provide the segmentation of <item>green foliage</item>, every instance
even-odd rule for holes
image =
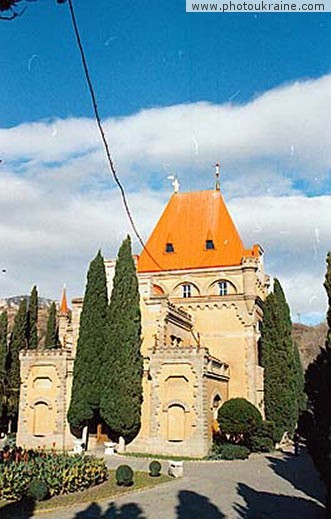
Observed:
[[[3,312],[0,317],[0,424],[3,420],[3,418],[5,407],[5,400],[6,378],[6,371],[7,349],[7,343],[8,323],[8,319],[7,312]]]
[[[16,463],[12,462],[0,464],[0,499],[11,500],[17,500],[29,493],[29,488],[32,481],[36,479],[44,482],[47,488],[50,497],[61,494],[65,494],[80,491],[103,482],[108,479],[108,470],[103,460],[88,456],[72,456],[68,454],[40,453],[40,455],[35,457],[29,461]]]
[[[217,446],[213,452],[209,459],[218,460],[244,460],[249,457],[250,451],[246,446],[229,443],[225,443],[223,444],[216,444]]]
[[[118,485],[123,486],[131,486],[133,483],[133,478],[134,474],[132,469],[130,466],[126,465],[121,465],[116,469],[115,476]]]
[[[6,364],[7,382],[6,393],[7,411],[10,418],[15,420],[18,414],[20,383],[20,367],[19,354],[21,350],[27,347],[27,304],[26,299],[23,299],[20,304],[18,311],[15,317],[13,329],[9,343],[9,349]]]
[[[37,287],[33,286],[30,296],[28,309],[27,316],[27,341],[29,349],[36,349],[38,345],[38,333],[37,329],[38,315],[38,294]]]
[[[101,397],[100,414],[117,437],[122,436],[128,441],[132,440],[137,434],[140,428],[142,395],[143,358],[140,351],[141,341],[141,316],[140,312],[138,282],[134,262],[132,257],[130,236],[128,236],[120,247],[116,264],[109,310],[107,346],[104,357],[103,370],[103,391]]]
[[[264,368],[264,385],[265,411],[267,419],[275,423],[278,441],[285,431],[293,432],[298,419],[298,413],[302,400],[302,368],[297,347],[292,342],[292,327],[289,310],[282,287],[277,279],[274,279],[274,292],[269,294],[264,305],[264,316],[261,333],[261,350],[262,364]]]
[[[111,366],[109,372],[105,372],[102,378],[101,373],[106,340],[107,326],[107,307],[108,303],[106,277],[104,259],[99,251],[90,265],[87,277],[87,281],[82,312],[81,316],[76,358],[74,363],[73,386],[70,405],[68,413],[68,420],[72,428],[76,430],[81,430],[87,422],[93,418],[94,414],[98,411],[100,402],[100,391],[104,392],[107,379],[115,369]]]
[[[48,495],[48,490],[47,486],[45,482],[39,479],[33,479],[30,483],[28,488],[28,492],[31,497],[36,501],[41,501],[46,499]]]
[[[250,438],[250,448],[252,452],[269,452],[273,449],[274,445],[275,431],[275,426],[273,422],[269,421],[263,421],[254,432]]]
[[[307,446],[315,465],[321,476],[327,488],[328,495],[327,506],[329,517],[331,514],[331,438],[330,434],[331,426],[331,320],[331,251],[327,256],[327,268],[324,285],[327,293],[328,301],[327,321],[328,325],[328,330],[325,347],[321,349],[319,354],[315,360],[308,366],[305,379],[305,389],[308,399],[308,407],[310,414],[306,416],[306,420]]]
[[[57,321],[56,317],[57,313],[55,302],[52,302],[50,308],[48,317],[46,334],[45,343],[45,349],[54,349],[59,347],[59,341]]]
[[[243,398],[234,398],[225,402],[218,411],[218,420],[222,434],[229,435],[231,441],[239,442],[240,441],[245,444],[249,443],[249,438],[262,423],[262,417],[258,409],[252,404]]]
[[[153,460],[149,465],[149,472],[151,476],[156,477],[160,476],[162,467],[160,462],[156,460]]]

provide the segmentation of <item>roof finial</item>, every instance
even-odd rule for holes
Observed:
[[[66,285],[64,284],[62,296],[62,299],[60,309],[60,313],[63,314],[69,314],[69,308],[67,303],[66,292]]]
[[[172,185],[174,189],[174,193],[178,193],[180,185],[179,180],[177,175],[170,175],[172,176],[168,176],[168,179],[172,181]]]
[[[215,168],[215,174],[216,182],[215,187],[216,191],[220,191],[220,164],[218,163],[216,163]]]

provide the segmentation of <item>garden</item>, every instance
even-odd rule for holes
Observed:
[[[277,440],[278,440],[276,428],[272,421],[263,420],[260,412],[253,404],[242,398],[233,398],[223,404],[218,413],[218,429],[215,434],[212,451],[208,459],[215,460],[222,460],[247,459],[252,451],[258,453],[272,451]]]
[[[169,477],[161,474],[161,464],[157,461],[152,461],[149,466],[149,473],[135,472],[127,465],[121,465],[114,471],[109,471],[104,461],[93,456],[81,455],[72,455],[68,453],[58,453],[54,451],[34,450],[25,450],[20,447],[11,448],[6,445],[0,453],[0,516],[8,501],[22,501],[28,499],[35,503],[36,508],[41,509],[68,506],[80,502],[101,499],[120,494],[129,490],[148,487],[169,480]]]

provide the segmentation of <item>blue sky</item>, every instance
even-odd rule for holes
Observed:
[[[186,14],[184,0],[155,1],[99,0],[93,8],[87,0],[76,0],[75,7],[99,104],[119,173],[130,195],[130,205],[142,233],[146,239],[171,193],[168,175],[178,173],[182,190],[210,188],[213,184],[213,164],[220,160],[222,165],[222,190],[246,245],[258,242],[265,247],[267,272],[280,278],[288,297],[294,319],[299,313],[306,323],[317,323],[325,317],[326,301],[322,285],[327,251],[330,247],[329,226],[331,219],[331,154],[330,150],[331,118],[331,35],[329,14]],[[100,246],[107,257],[113,257],[122,238],[129,229],[118,193],[109,175],[92,115],[91,106],[71,25],[68,5],[59,5],[53,0],[30,2],[25,13],[13,22],[0,22],[0,64],[2,71],[0,94],[0,209],[2,216],[0,239],[5,244],[1,260],[8,272],[1,279],[0,298],[27,292],[37,282],[41,295],[58,298],[63,282],[67,283],[70,297],[82,294],[88,262]]]
[[[216,103],[226,102],[230,99],[242,103],[263,92],[281,84],[298,79],[318,77],[330,71],[331,63],[331,35],[329,14],[266,14],[262,15],[238,14],[185,14],[185,0],[152,1],[148,0],[99,0],[92,10],[88,0],[76,2],[76,10],[93,78],[97,89],[100,107],[104,117],[129,115],[143,108],[206,100]],[[69,13],[66,5],[58,6],[54,0],[40,0],[30,4],[24,15],[13,23],[2,23],[0,29],[2,75],[7,86],[0,91],[1,112],[0,119],[2,126],[12,126],[21,122],[50,117],[91,116],[90,105],[72,32]]]

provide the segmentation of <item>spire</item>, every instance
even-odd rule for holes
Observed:
[[[179,184],[179,179],[177,175],[171,175],[167,177],[169,178],[168,179],[172,181],[172,185],[174,189],[174,193],[178,193],[179,192],[180,182]]]
[[[63,314],[69,314],[69,308],[67,303],[66,292],[66,287],[65,284],[63,288],[62,299],[60,309],[60,313]]]
[[[216,191],[220,191],[220,164],[218,163],[216,163],[215,168],[215,174],[216,182],[215,187]]]

